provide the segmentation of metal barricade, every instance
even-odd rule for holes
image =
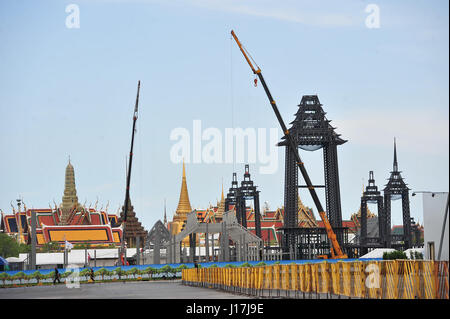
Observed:
[[[279,297],[283,289],[288,297],[293,290],[298,297],[298,292],[309,293],[310,298],[315,293],[318,298],[323,293],[328,297],[334,295],[358,298],[389,299],[449,299],[449,289],[448,261],[398,260],[391,261],[344,261],[281,265],[277,264],[270,266],[226,268],[194,268],[182,270],[182,284],[187,285],[215,288],[252,295],[264,295],[266,290],[270,296],[276,293]]]

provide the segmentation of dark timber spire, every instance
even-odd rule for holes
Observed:
[[[411,227],[410,214],[409,193],[409,189],[404,181],[398,168],[396,144],[396,140],[394,138],[394,157],[393,170],[384,189],[384,210],[385,226],[386,228],[384,234],[387,247],[402,245],[405,250],[411,247]],[[403,226],[403,234],[395,237],[391,235],[391,200],[396,200],[401,198],[402,202]]]
[[[393,167],[393,171],[396,172],[398,171],[397,154],[396,149],[396,140],[394,136],[394,158]]]

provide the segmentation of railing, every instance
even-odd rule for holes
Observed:
[[[261,297],[267,297],[278,296],[312,298],[363,298],[386,299],[449,299],[448,261],[397,260],[393,261],[346,261],[332,262],[326,261],[318,263],[276,265],[255,267],[217,268],[182,269],[182,282],[186,285],[219,289],[231,292]]]

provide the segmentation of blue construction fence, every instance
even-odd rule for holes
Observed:
[[[119,267],[124,274],[133,269],[136,269],[140,271],[144,271],[150,267],[157,272],[168,270],[179,270],[180,273],[182,268],[191,268],[195,267],[195,263],[173,263],[171,264],[151,264],[139,265],[117,266],[82,267],[76,269],[81,272],[85,269],[92,269],[94,273],[101,269],[105,269],[109,272],[115,272]],[[294,263],[298,264],[313,263],[319,263],[325,261],[320,259],[315,259],[313,260],[283,260],[261,261],[250,261],[228,262],[200,262],[196,264],[201,268],[218,267],[220,268],[225,267],[239,267],[245,264],[247,266],[271,265],[278,264],[285,265]],[[26,276],[35,275],[37,271],[43,276],[51,274],[55,269],[38,269],[36,270],[24,270],[6,271],[0,272],[0,278],[2,273],[6,273],[10,279],[18,273],[22,273]],[[327,263],[334,263],[339,261],[350,262],[361,260],[368,261],[372,260],[377,261],[382,260],[382,258],[370,258],[366,259],[327,259]],[[59,273],[62,275],[66,272],[70,272],[74,271],[74,268],[57,268]]]

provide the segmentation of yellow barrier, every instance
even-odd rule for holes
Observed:
[[[353,263],[353,276],[354,292],[353,296],[357,298],[364,298],[365,294],[365,282],[364,269],[364,265],[362,262],[358,261]]]
[[[293,291],[297,292],[345,296],[350,298],[399,299],[449,299],[449,289],[448,262],[409,260],[398,260],[394,261],[344,261],[281,265],[254,267],[182,269],[182,284],[217,288],[237,291],[252,295],[261,295],[266,291],[275,291],[279,294],[281,290],[288,292]]]
[[[319,292],[322,293],[328,293],[329,291],[329,263],[323,262],[319,264],[320,283],[320,287]]]
[[[296,291],[300,290],[299,289],[298,275],[298,266],[297,264],[293,264],[289,267],[291,267],[291,271],[290,269],[291,275],[291,280],[290,289]]]
[[[332,286],[331,293],[337,295],[341,294],[340,293],[340,273],[339,264],[337,263],[331,263],[330,265],[332,282]]]

